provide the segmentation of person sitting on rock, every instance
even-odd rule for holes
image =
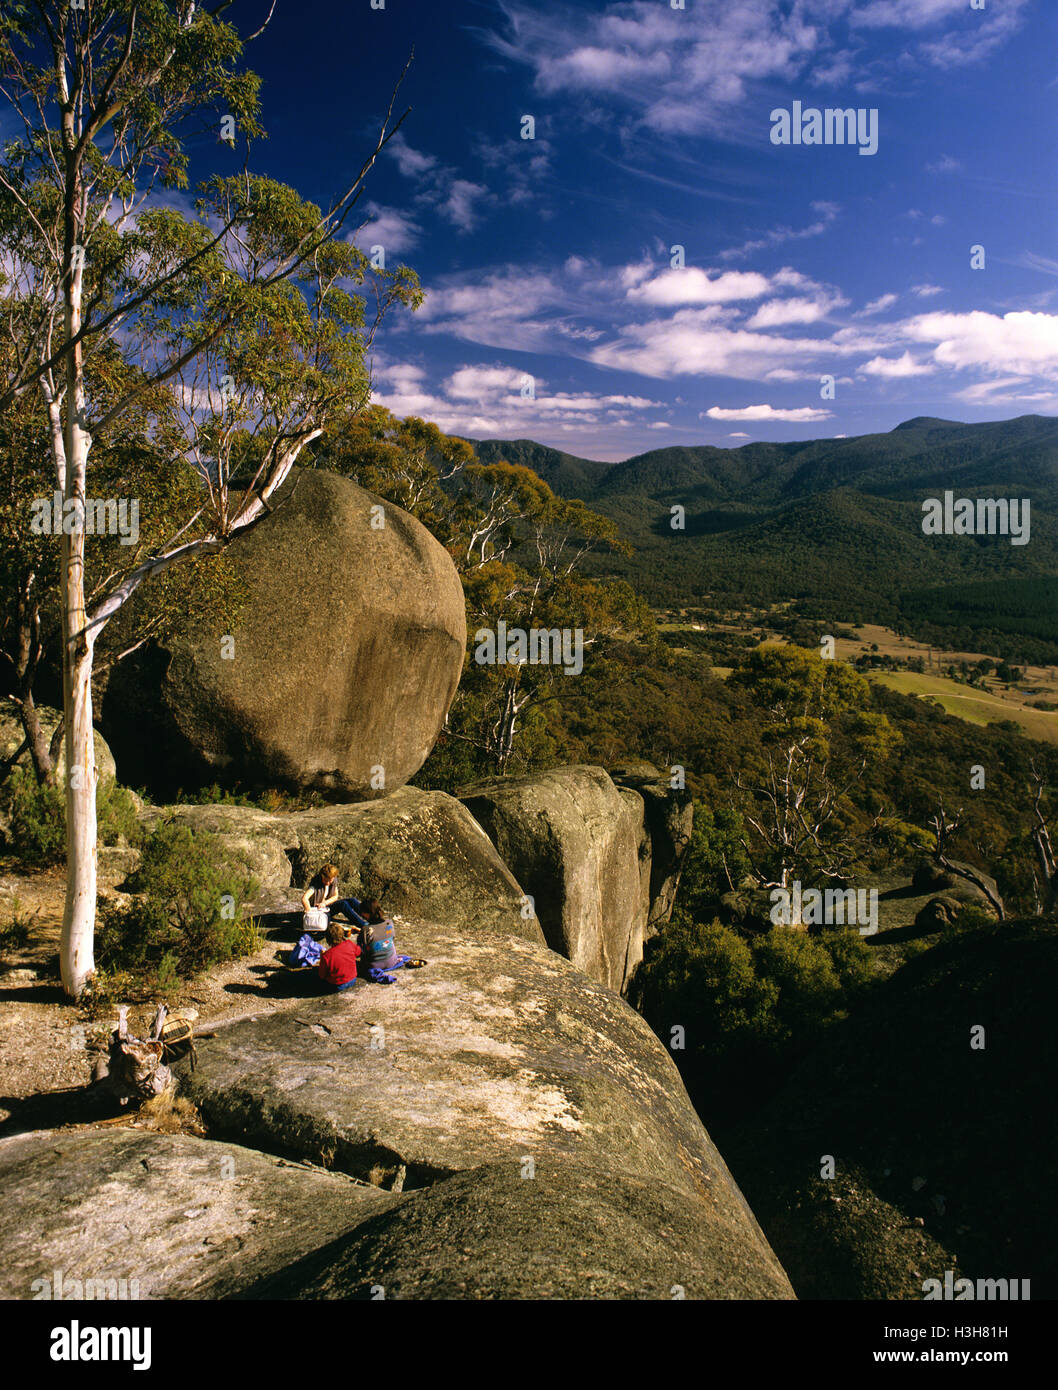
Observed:
[[[366,919],[361,936],[365,950],[365,962],[367,967],[382,970],[395,968],[399,959],[394,943],[394,924],[386,916],[379,899],[371,898],[360,905]]]
[[[325,864],[310,882],[302,897],[302,907],[307,912],[311,909],[332,914],[343,914],[361,929],[367,925],[366,917],[360,914],[364,905],[356,898],[339,899],[338,878],[338,867],[332,864]],[[324,924],[321,920],[319,929],[323,929]]]
[[[328,911],[338,900],[338,868],[332,864],[324,864],[316,875],[311,880],[302,897],[302,905],[305,912],[312,908]]]
[[[394,940],[394,924],[386,915],[379,900],[372,898],[361,904],[361,909],[367,916],[367,922],[361,934],[364,945],[366,972],[367,978],[375,983],[386,984],[394,983],[394,976],[388,972],[403,968],[418,968],[425,965],[425,961],[397,953]]]
[[[345,929],[340,922],[332,922],[327,926],[326,937],[329,949],[323,953],[318,968],[320,978],[334,990],[339,992],[350,989],[357,982],[357,969],[356,962],[361,953],[361,947],[355,941],[346,938]]]

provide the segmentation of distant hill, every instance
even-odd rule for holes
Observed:
[[[530,441],[476,441],[475,447],[482,460],[506,459],[531,467],[562,495],[581,498],[616,521],[637,549],[630,561],[599,558],[596,569],[626,575],[654,604],[772,603],[796,599],[806,615],[898,624],[940,643],[945,636],[1019,659],[1058,661],[1058,614],[1043,601],[1036,580],[1058,578],[1058,419],[1033,415],[975,425],[918,416],[885,434],[787,443],[752,443],[733,450],[701,445],[664,447],[612,464],[578,458]],[[949,490],[960,496],[1031,499],[1031,543],[1012,547],[1008,537],[927,537],[921,531],[922,501]],[[673,529],[671,508],[685,508],[685,529]],[[1031,622],[1020,620],[1030,598]]]
[[[583,459],[536,443],[530,440],[502,441],[470,441],[482,463],[493,463],[501,459],[513,464],[530,467],[556,492],[565,497],[580,498],[591,494],[605,473],[611,468],[612,464]]]

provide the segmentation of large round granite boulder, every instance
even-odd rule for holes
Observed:
[[[162,643],[150,643],[114,669],[104,699],[101,718],[124,783],[145,786],[157,797],[216,783],[322,792],[343,800],[373,800],[401,786],[421,767],[436,740],[458,685],[466,644],[464,600],[458,574],[448,553],[416,519],[337,474],[297,469],[272,501],[272,513],[233,540],[227,552],[246,588],[242,616],[231,634],[206,636],[187,627]]]

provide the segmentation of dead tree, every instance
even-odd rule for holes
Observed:
[[[1058,906],[1058,870],[1046,820],[1042,807],[1044,788],[1044,773],[1034,758],[1030,763],[1035,791],[1033,802],[1033,813],[1035,824],[1031,833],[1037,861],[1033,873],[1037,915],[1054,912]]]
[[[959,828],[962,809],[957,812],[955,820],[950,820],[941,803],[929,823],[936,837],[935,860],[945,871],[974,885],[984,896],[996,912],[999,920],[1005,920],[1005,910],[1003,902],[997,891],[992,888],[984,875],[969,865],[954,861],[947,857],[945,848],[948,841]]]

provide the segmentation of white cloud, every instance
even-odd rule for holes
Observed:
[[[735,438],[748,439],[752,437],[749,433],[741,431],[729,432],[728,437]]]
[[[787,299],[771,300],[760,306],[752,318],[747,321],[746,327],[751,329],[780,327],[785,325],[814,323],[826,316],[838,301],[827,296],[810,298],[792,297]]]
[[[892,359],[879,356],[870,360],[859,369],[861,373],[884,378],[904,378],[930,374],[936,369],[932,366],[915,361],[910,352],[905,352],[900,358]]]
[[[807,407],[791,409],[773,407],[769,404],[735,408],[710,407],[700,418],[728,421],[777,421],[793,423],[808,423],[830,418],[832,412],[817,408]]]
[[[435,157],[410,147],[403,134],[398,131],[387,144],[386,150],[396,159],[400,173],[408,177],[416,178],[435,169],[439,163]]]
[[[868,317],[883,312],[897,302],[898,296],[893,293],[886,293],[871,301],[852,317]]]
[[[769,281],[764,275],[754,272],[725,271],[713,278],[704,270],[690,266],[679,269],[667,269],[651,277],[651,263],[625,267],[621,277],[627,286],[626,297],[630,300],[655,305],[672,306],[694,304],[714,304],[759,298],[768,292]]]
[[[758,381],[771,369],[787,367],[791,361],[831,358],[837,353],[848,353],[859,349],[836,345],[834,341],[770,335],[715,323],[711,309],[680,309],[672,317],[623,326],[613,341],[595,346],[589,354],[589,359],[599,365],[637,372],[650,377],[672,377],[682,375],[716,375]]]
[[[912,286],[912,293],[921,298],[928,298],[945,292],[943,287],[927,283]]]
[[[486,186],[463,179],[455,179],[449,186],[446,199],[440,206],[440,212],[460,230],[466,232],[473,230],[480,219],[480,214],[477,204],[489,197],[489,191]]]
[[[802,79],[815,84],[855,83],[857,90],[870,80],[872,58],[863,48],[873,29],[892,29],[905,38],[899,58],[901,65],[958,66],[982,60],[1017,29],[1029,0],[993,0],[985,14],[969,14],[969,0],[717,0],[674,10],[662,0],[630,0],[575,6],[561,0],[497,0],[506,23],[503,31],[478,31],[485,42],[506,59],[529,67],[538,93],[580,98],[587,118],[597,124],[608,103],[648,131],[682,137],[708,132],[745,144],[747,125],[737,110],[765,84]]]
[[[963,314],[939,313],[921,315],[900,326],[902,334],[913,341],[932,344],[933,360],[940,365],[957,368],[982,368],[994,373],[1031,374],[1058,370],[1058,316],[1042,313],[1017,311],[998,316],[982,310]]]
[[[928,173],[951,173],[960,171],[963,167],[961,161],[951,156],[944,154],[936,161],[926,164],[925,168]]]
[[[422,236],[422,227],[409,216],[396,209],[370,202],[366,209],[369,218],[350,238],[358,247],[366,252],[374,245],[383,245],[387,256],[402,254],[416,245]]]
[[[563,92],[596,100],[606,97],[635,110],[648,129],[686,134],[715,127],[721,112],[744,98],[749,84],[768,78],[793,77],[818,46],[820,33],[797,13],[785,14],[779,0],[740,0],[736,3],[674,11],[667,5],[637,1],[607,5],[598,10],[507,0],[500,1],[508,26],[508,34],[487,33],[483,37],[496,51],[533,69],[536,90],[548,96]]]
[[[839,204],[823,201],[815,201],[810,206],[818,215],[816,220],[805,227],[798,229],[782,226],[769,231],[759,238],[748,240],[739,247],[726,250],[720,253],[720,259],[724,260],[738,258],[791,241],[815,237],[823,234],[831,227],[841,210]]]
[[[630,428],[669,428],[668,424],[643,418],[644,414],[666,408],[662,403],[640,395],[548,390],[545,378],[532,376],[520,369],[497,363],[468,363],[454,370],[433,390],[427,385],[425,369],[417,365],[393,362],[377,366],[373,377],[384,389],[373,392],[373,401],[401,417],[415,415],[435,422],[443,431],[473,437],[514,437],[563,438],[562,442],[593,450],[597,441]],[[534,395],[523,395],[523,388],[531,382]]]

